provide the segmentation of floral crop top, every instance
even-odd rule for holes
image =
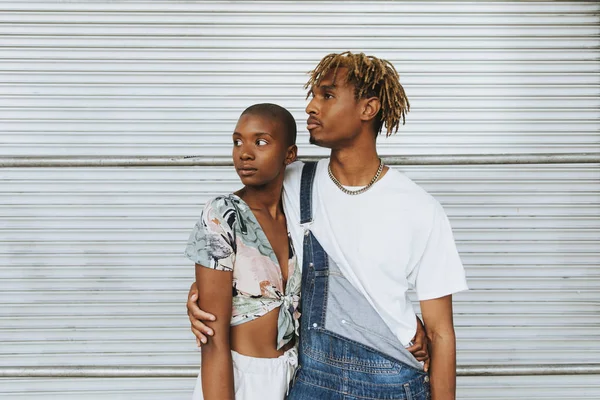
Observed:
[[[279,307],[277,349],[283,348],[299,331],[299,315],[298,307],[300,295],[301,272],[297,264],[297,258],[290,238],[289,243],[288,277],[287,286],[283,289],[283,278],[277,258],[265,234],[249,206],[240,198],[233,194],[216,197],[207,203],[188,240],[185,255],[192,261],[205,267],[223,271],[233,271],[233,296],[231,325],[235,326],[258,318]]]

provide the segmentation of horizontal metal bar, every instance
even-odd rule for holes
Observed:
[[[186,377],[196,377],[199,369],[186,366],[154,366],[148,367],[126,366],[48,366],[46,367],[0,367],[0,378],[132,378],[136,377],[145,378],[165,377],[169,378]],[[457,376],[518,376],[541,375],[600,375],[600,364],[556,364],[552,365],[501,365],[479,366],[458,366],[457,371]]]
[[[191,156],[172,157],[150,156],[148,157],[0,157],[0,168],[52,168],[75,167],[170,167],[193,166],[233,166],[231,157]],[[600,153],[552,153],[550,154],[493,154],[471,155],[422,155],[400,156],[382,156],[386,164],[391,165],[474,165],[515,164],[555,164],[600,163]],[[321,159],[325,157],[301,157],[300,159],[305,161]]]
[[[193,377],[198,375],[198,369],[187,367],[164,367],[160,366],[146,367],[119,366],[49,366],[47,367],[0,367],[0,378],[132,378],[136,377],[143,378],[170,377],[170,378],[187,377]]]
[[[502,365],[480,366],[465,366],[457,368],[457,376],[517,376],[540,375],[600,375],[600,364],[554,364],[552,365]]]

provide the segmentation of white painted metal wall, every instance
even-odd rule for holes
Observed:
[[[413,108],[399,136],[380,140],[380,153],[387,155],[450,154],[600,153],[600,6],[594,2],[323,2],[110,1],[30,2],[0,0],[0,157],[225,156],[229,153],[229,133],[243,107],[268,100],[290,108],[300,123],[300,155],[324,155],[324,151],[308,145],[303,114],[305,73],[330,51],[362,50],[391,60],[399,70]],[[188,325],[183,301],[194,271],[180,253],[203,202],[213,195],[235,189],[239,183],[230,167],[154,167],[150,168],[0,168],[0,375],[0,398],[115,399],[189,399],[194,377],[128,378],[59,378],[15,376],[15,367],[30,367],[101,366],[114,375],[117,367],[129,366],[151,371],[161,366],[195,367],[199,358]],[[443,203],[451,219],[472,290],[455,298],[459,366],[600,363],[600,164],[561,164],[557,165],[433,166],[400,167]],[[567,375],[559,376],[460,376],[459,399],[600,399],[600,375]]]

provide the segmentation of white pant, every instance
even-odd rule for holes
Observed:
[[[287,392],[291,380],[298,365],[298,355],[297,350],[295,347],[288,350],[278,358],[256,358],[242,355],[232,350],[234,377],[234,387],[236,400],[283,400]],[[199,373],[193,395],[193,400],[203,400],[201,374]]]

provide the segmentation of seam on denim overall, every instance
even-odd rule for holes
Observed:
[[[322,306],[318,318],[318,322],[317,332],[321,327],[324,330],[326,314],[327,306],[328,293],[329,289],[328,280],[328,276],[329,262],[328,257],[324,257],[324,268],[321,270],[317,270],[315,267],[315,276],[314,274],[315,282],[315,289],[316,285],[317,278],[322,281],[323,291],[323,299]]]
[[[413,397],[414,396],[414,392],[410,390],[410,386],[412,382],[404,383],[400,384],[396,383],[372,383],[366,384],[361,381],[355,381],[357,382],[373,388],[395,389],[396,388],[402,391],[401,387],[405,389],[408,384],[408,389]],[[341,381],[344,379],[338,375],[321,371],[312,370],[310,375],[316,375],[328,378],[336,379]],[[330,390],[335,391],[339,393],[336,389],[340,388],[334,388],[323,386],[299,376],[297,380],[309,385],[321,387]],[[349,393],[344,393],[354,397],[371,399],[373,397],[362,397],[358,395]],[[417,395],[421,394],[422,392],[421,390]],[[352,378],[348,380],[353,381]]]
[[[403,385],[406,397],[406,400],[411,400],[413,399],[412,394],[412,390],[411,392],[410,385],[407,383],[406,383]]]
[[[423,372],[403,364],[401,365],[390,357],[370,347],[337,334],[337,333],[318,328],[312,328],[310,329],[340,340],[349,342],[356,346],[377,354],[389,361],[386,362],[369,362],[361,361],[356,359],[340,358],[335,357],[330,354],[310,348],[310,346],[305,346],[303,350],[306,355],[314,360],[324,364],[346,370],[358,372],[383,374],[388,375],[394,375],[399,373],[403,369],[412,369],[420,373]]]

